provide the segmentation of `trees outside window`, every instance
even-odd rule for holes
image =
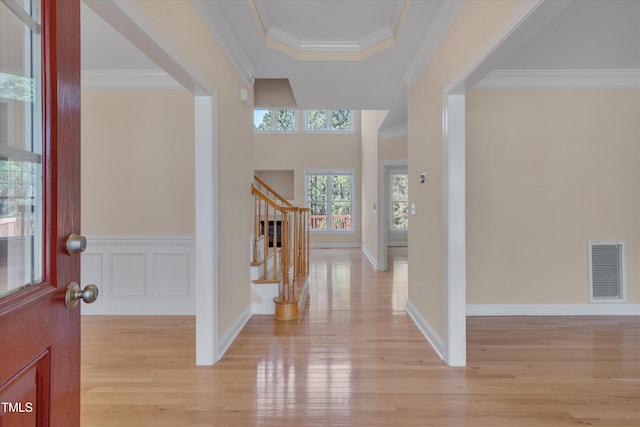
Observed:
[[[391,171],[391,222],[390,224],[391,230],[407,230],[408,226],[408,176],[407,172]]]
[[[306,110],[304,114],[304,130],[311,133],[315,132],[320,133],[346,133],[353,132],[353,114],[352,110]],[[298,128],[297,110],[289,109],[254,109],[254,132],[297,132]]]
[[[306,206],[310,208],[309,218],[311,231],[353,231],[352,213],[353,207],[353,172],[337,172],[306,172]]]
[[[297,131],[297,114],[296,110],[288,109],[254,109],[254,132],[293,132]]]
[[[353,130],[352,110],[305,110],[305,131],[310,132],[352,132]]]

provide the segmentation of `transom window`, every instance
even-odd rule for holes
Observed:
[[[391,230],[407,230],[408,226],[408,174],[404,171],[391,171],[391,221],[390,226]]]
[[[308,171],[305,175],[305,190],[306,196],[305,205],[310,208],[309,217],[310,231],[352,231],[354,226],[352,219],[353,205],[353,171],[348,171]]]
[[[353,115],[351,110],[305,110],[305,131],[310,132],[353,132]]]
[[[254,132],[297,132],[297,111],[292,109],[254,109]]]

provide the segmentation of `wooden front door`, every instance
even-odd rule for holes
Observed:
[[[67,309],[65,298],[67,285],[80,281],[80,256],[67,254],[66,241],[71,233],[80,233],[80,0],[0,0],[0,427],[51,426],[76,427],[80,424],[80,305]]]

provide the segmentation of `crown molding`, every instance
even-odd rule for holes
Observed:
[[[81,70],[81,85],[82,89],[182,89],[183,87],[167,73],[162,70]]]
[[[592,70],[493,70],[474,87],[478,88],[506,89],[513,88],[640,88],[640,69],[596,69]]]
[[[253,87],[253,83],[255,76],[255,72],[248,58],[240,46],[222,12],[215,2],[203,0],[191,0],[191,2],[210,32],[222,47],[242,77],[245,84],[249,87]]]
[[[288,46],[299,52],[339,52],[360,53],[367,49],[394,37],[394,34],[388,26],[374,33],[359,41],[301,41],[290,34],[272,25],[265,35]]]
[[[378,44],[383,42],[388,39],[396,38],[396,31],[392,30],[392,27],[386,26],[378,31],[369,35],[363,39],[359,43],[360,51],[363,51]]]
[[[360,42],[356,41],[338,41],[334,42],[330,41],[304,41],[299,39],[275,26],[270,26],[265,36],[284,44],[298,52],[359,52],[363,50]]]
[[[434,24],[430,29],[424,42],[415,56],[403,78],[405,84],[408,92],[416,81],[434,54],[466,3],[466,0],[453,0],[444,2],[437,16],[434,20]]]
[[[277,44],[267,44],[289,54],[287,49],[291,49],[295,52],[294,56],[301,53],[333,53],[364,54],[368,49],[376,47],[388,47],[385,43],[394,43],[410,0],[397,0],[389,25],[384,27],[360,40],[335,41],[305,40],[300,39],[288,32],[272,24],[265,6],[266,2],[262,0],[250,0],[251,8],[258,23],[259,27],[265,38],[283,44],[285,48],[279,48]],[[360,55],[350,59],[361,59]],[[195,2],[204,0],[191,0]]]

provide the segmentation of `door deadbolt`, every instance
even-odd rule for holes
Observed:
[[[66,243],[66,249],[69,255],[81,253],[86,250],[87,242],[86,237],[73,233],[68,236]]]

